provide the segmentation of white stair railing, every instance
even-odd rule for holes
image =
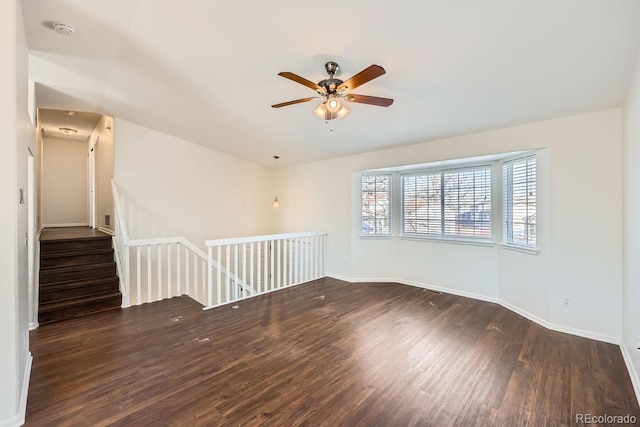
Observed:
[[[123,308],[182,295],[188,295],[204,305],[207,280],[207,254],[184,237],[174,237],[150,239],[129,239],[126,225],[123,217],[121,201],[117,186],[112,179],[112,188],[114,199],[115,222],[114,227],[114,249],[120,281],[120,289],[123,295]]]
[[[130,277],[129,260],[129,248],[126,244],[128,241],[128,232],[122,214],[119,192],[114,180],[111,180],[112,191],[114,202],[114,235],[113,239],[114,253],[119,276],[120,290],[123,296],[122,301],[122,308],[130,307],[130,298],[129,281]]]
[[[182,295],[187,295],[199,302],[207,309],[303,283],[325,276],[325,268],[327,244],[325,232],[310,232],[212,240],[206,242],[208,254],[183,237],[144,239],[129,239],[117,186],[112,179],[112,187],[114,199],[114,249],[123,300],[123,308]]]
[[[210,240],[206,241],[208,252],[208,275],[206,309],[215,307],[307,282],[325,276],[326,266],[327,232],[305,232],[301,233],[280,234],[239,238]],[[243,286],[235,285],[230,277],[238,277]],[[229,274],[223,275],[225,269]]]

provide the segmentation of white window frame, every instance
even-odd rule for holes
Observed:
[[[393,192],[394,176],[390,173],[368,173],[362,172],[360,180],[360,215],[359,219],[360,225],[360,233],[361,237],[393,237]],[[388,184],[388,206],[387,210],[388,214],[387,220],[389,225],[388,225],[388,233],[379,232],[375,232],[366,233],[363,231],[364,227],[364,222],[363,205],[364,199],[363,182],[366,177],[387,177],[389,181]]]
[[[508,248],[530,253],[538,254],[538,183],[539,179],[538,174],[538,165],[537,156],[535,153],[506,160],[502,162],[502,199],[503,241],[501,245]],[[533,233],[534,239],[533,243],[522,243],[514,240],[514,221],[513,217],[514,213],[513,174],[513,164],[525,164],[525,171],[524,182],[520,181],[526,186],[525,193],[525,218],[529,218],[535,214],[535,221],[533,224]],[[531,224],[525,220],[524,225],[528,231]],[[529,241],[531,232],[526,231],[526,241]],[[533,166],[533,181],[530,179],[531,169]],[[532,182],[534,186],[532,197],[530,186]],[[533,205],[535,212],[530,214],[531,205]],[[530,197],[534,198],[531,204]]]
[[[442,169],[426,169],[413,171],[401,175],[401,193],[400,202],[401,232],[400,237],[408,239],[430,240],[456,242],[480,245],[493,245],[493,216],[494,214],[492,201],[493,197],[493,186],[492,182],[493,176],[493,169],[491,164],[474,164],[459,167]],[[484,170],[489,172],[489,197],[488,204],[490,213],[489,226],[489,232],[488,236],[478,236],[459,234],[446,233],[446,220],[444,208],[445,203],[444,194],[444,178],[446,174],[453,173],[467,172],[474,170]],[[405,178],[425,175],[438,175],[440,180],[440,232],[431,234],[405,233]]]

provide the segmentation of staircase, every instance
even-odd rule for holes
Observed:
[[[44,229],[40,238],[39,320],[40,325],[108,310],[119,309],[122,301],[112,245],[112,237],[108,234],[86,227],[67,227]]]

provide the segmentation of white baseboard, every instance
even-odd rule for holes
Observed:
[[[329,277],[353,283],[361,283],[365,282],[376,283],[397,283],[421,288],[435,291],[450,294],[474,299],[488,302],[497,303],[499,302],[497,298],[479,294],[462,291],[426,284],[419,282],[395,278],[346,278],[348,277],[332,274],[327,274],[327,277]]]
[[[11,417],[3,420],[0,420],[0,427],[18,427],[25,423],[20,424],[18,415],[15,415]]]
[[[326,277],[348,282],[354,282],[353,280],[347,277],[335,274],[330,273],[326,273]]]
[[[32,331],[38,328],[39,326],[39,322],[36,321],[34,322],[29,323],[29,331]]]
[[[548,329],[577,336],[618,345],[621,343],[619,338],[590,331],[583,330],[562,325],[551,323],[516,306],[498,298],[443,287],[435,286],[418,282],[394,278],[350,278],[343,276],[332,274],[326,274],[329,277],[353,283],[358,282],[383,282],[398,283],[432,290],[455,295],[498,304],[540,325]]]
[[[77,227],[84,226],[89,227],[89,223],[61,223],[59,224],[45,224],[44,223],[43,228],[53,228],[72,227]]]
[[[33,357],[29,351],[22,382],[22,391],[19,403],[18,413],[10,417],[0,421],[0,427],[17,427],[21,426],[25,423],[26,415],[26,408],[29,382],[30,378]]]
[[[33,359],[31,352],[29,352],[27,358],[27,362],[25,368],[22,385],[22,390],[20,398],[19,406],[18,421],[20,426],[25,423],[27,401],[31,371]]]
[[[634,364],[630,353],[624,342],[621,342],[620,346],[623,358],[627,367],[629,374],[636,396],[638,402],[640,405],[640,378]]]
[[[99,231],[103,232],[112,236],[115,234],[113,230],[103,227],[98,227],[98,231]]]
[[[570,327],[549,322],[514,305],[504,300],[499,300],[498,303],[502,306],[548,329],[559,332],[566,333],[572,335],[618,345],[620,344],[620,340],[618,337],[614,337],[599,333]]]

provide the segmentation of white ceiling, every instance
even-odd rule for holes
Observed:
[[[37,82],[37,106],[65,110],[93,111],[129,121],[272,167],[272,154],[281,155],[280,166],[409,144],[622,105],[640,43],[640,0],[423,0],[316,2],[289,0],[218,2],[203,0],[121,0],[99,1],[75,0],[21,0],[31,59],[31,78]],[[276,75],[287,70],[316,82],[326,77],[323,64],[331,59],[340,63],[343,81],[373,63],[383,66],[388,73],[354,90],[359,94],[394,98],[394,104],[387,108],[349,103],[350,115],[333,123],[334,130],[311,112],[319,101],[272,109],[271,104],[315,95],[312,90]],[[71,38],[51,31],[52,20],[74,25],[77,31]]]
[[[77,139],[87,141],[89,137],[101,119],[102,115],[90,112],[82,112],[62,110],[42,109],[38,109],[38,119],[40,127],[46,136],[62,138],[69,138],[70,136],[64,134],[60,128],[67,128],[74,129],[78,132],[70,137]]]

